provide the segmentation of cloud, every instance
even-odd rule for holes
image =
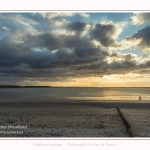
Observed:
[[[150,20],[150,13],[136,13],[130,18],[132,19],[132,23],[135,25],[140,25],[148,23]]]
[[[19,41],[17,40],[12,40],[11,35],[10,37],[8,36],[4,38],[4,39],[0,41],[0,55],[1,59],[0,64],[3,66],[8,67],[12,67],[21,66],[25,68],[23,69],[31,69],[38,68],[43,69],[48,68],[53,69],[51,68],[66,67],[72,65],[76,65],[93,63],[99,59],[99,58],[102,60],[106,58],[109,54],[98,47],[95,46],[91,41],[86,38],[77,37],[79,38],[77,38],[73,36],[59,36],[48,33],[44,34],[36,35],[30,35],[28,34],[24,35],[23,40],[24,38],[24,43],[17,42]]]
[[[83,36],[81,37],[87,36],[91,36],[89,35],[92,28],[92,24],[86,22],[82,22],[78,21],[79,22],[74,22],[68,25],[69,32],[70,31],[74,33],[74,34],[78,34],[78,36]]]
[[[146,50],[148,50],[149,52],[150,48],[150,41],[149,43],[150,39],[150,26],[146,26],[146,27],[140,30],[132,36],[131,37],[127,37],[126,40],[127,43],[136,47],[139,48]]]
[[[31,18],[24,16],[22,12],[21,14],[15,13],[5,13],[7,14],[1,13],[0,16],[0,20],[3,20],[3,24],[7,27],[5,28],[12,29],[18,29],[16,30],[21,29],[26,29],[24,28],[32,29],[34,25],[35,27],[37,24],[37,22]]]
[[[92,38],[100,42],[103,46],[108,47],[117,47],[121,46],[121,45],[115,42],[115,40],[122,31],[121,25],[120,27],[119,25],[112,22],[104,22],[100,24],[96,24],[92,31],[91,30],[91,34]]]
[[[77,14],[84,18],[88,18],[89,16],[89,14],[85,13],[79,13]]]
[[[67,27],[70,29],[70,30],[79,32],[83,32],[86,27],[87,24],[84,22],[75,22],[71,24]]]
[[[88,14],[84,13],[67,13],[63,12],[65,13],[59,12],[61,13],[40,13],[38,14],[42,17],[43,21],[44,21],[52,25],[60,26],[64,26],[69,24],[70,22],[70,21],[66,19],[72,17],[73,17],[73,16],[78,18],[78,20],[80,20],[84,18],[88,18],[89,16]]]
[[[118,57],[114,60],[110,62],[106,61],[107,60],[103,61],[102,61],[98,63],[93,64],[88,67],[91,70],[97,70],[96,72],[100,71],[99,72],[99,73],[104,74],[110,74],[114,73],[112,74],[119,72],[119,73],[123,73],[131,71],[132,69],[136,69],[137,65],[138,66],[134,55],[132,54],[120,54],[120,56],[116,56]],[[114,56],[110,55],[110,57],[116,57],[114,54]]]
[[[139,59],[136,55],[129,53],[125,54],[109,51],[110,49],[115,48],[119,49],[123,44],[116,42],[123,29],[121,24],[110,21],[96,24],[83,20],[90,16],[88,14],[66,13],[32,13],[30,14],[6,14],[8,15],[1,14],[0,16],[4,23],[0,29],[2,36],[0,39],[0,78],[4,78],[9,77],[17,83],[17,77],[19,81],[31,81],[38,80],[42,81],[51,80],[51,82],[69,78],[80,77],[100,76],[113,73],[125,73],[134,70],[139,70],[142,68],[149,66],[148,57],[140,65]],[[126,38],[126,41],[133,43],[136,42],[136,46],[143,48],[149,48],[149,25],[147,27],[139,31],[133,36]],[[79,19],[73,21],[68,17],[79,17]]]
[[[142,68],[145,68],[146,69],[150,67],[150,60],[149,60],[144,63],[140,64],[141,69]]]
[[[2,35],[8,33],[9,29],[6,27],[5,26],[1,26],[0,28],[0,32]]]

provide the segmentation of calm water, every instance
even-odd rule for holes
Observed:
[[[122,101],[127,100],[132,100],[134,101],[139,99],[139,95],[141,95],[142,99],[145,101],[150,101],[150,88],[6,88],[4,89],[0,88],[0,101],[48,101],[67,100],[111,100],[111,101],[115,100]]]

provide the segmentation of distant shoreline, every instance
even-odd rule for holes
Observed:
[[[12,85],[0,85],[0,88],[150,88],[150,87],[71,87],[67,86],[69,87],[66,86],[62,87],[64,86],[60,87],[62,86],[58,87],[60,86],[26,86]]]
[[[24,86],[10,85],[5,85],[7,86],[3,85],[0,85],[0,88],[50,88],[52,86]]]

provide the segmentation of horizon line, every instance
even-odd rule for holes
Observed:
[[[138,86],[130,86],[132,87],[128,86],[129,87],[125,86],[121,87],[122,86],[114,86],[116,87],[112,86],[113,87],[109,86],[108,87],[102,86],[58,86],[44,85],[46,86],[42,85],[0,85],[0,87],[17,87],[15,88],[19,87],[17,88],[21,87],[19,88],[28,87],[46,87],[61,88],[150,88],[150,85],[149,87],[147,86],[140,87]]]

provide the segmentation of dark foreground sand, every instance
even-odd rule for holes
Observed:
[[[97,102],[74,101],[70,102],[59,102],[55,103],[45,102],[22,102],[4,103],[0,103],[0,137],[130,137],[117,111],[116,107],[120,108],[133,127],[133,131],[134,135],[139,136],[150,136],[150,127],[147,125],[150,124],[150,117],[149,113],[150,103],[142,103],[136,102],[132,103],[122,102]],[[138,126],[138,122],[144,117],[145,122],[141,122]],[[142,116],[141,113],[143,110],[145,115]],[[138,116],[141,116],[140,120]],[[136,132],[140,130],[140,132]]]

